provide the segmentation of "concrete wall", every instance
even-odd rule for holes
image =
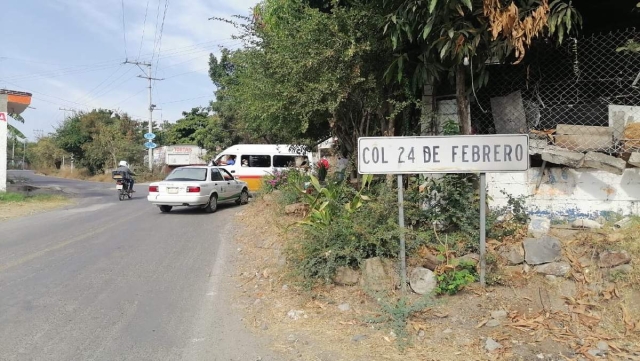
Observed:
[[[528,196],[526,203],[530,214],[560,218],[571,219],[584,217],[595,218],[616,213],[624,215],[640,214],[640,168],[626,169],[622,175],[591,169],[549,168],[545,169],[540,188],[536,192],[535,188],[540,176],[541,168],[531,168],[527,173],[495,173],[487,174],[488,195],[493,199],[489,205],[493,208],[506,206],[508,198],[500,191],[504,191],[515,197],[522,196]]]
[[[7,131],[8,117],[9,116],[5,117],[6,121],[0,121],[0,192],[6,192],[7,168],[7,155],[6,151],[7,147]],[[7,113],[7,94],[0,94],[0,113]]]

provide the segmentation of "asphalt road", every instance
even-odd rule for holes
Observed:
[[[133,200],[118,201],[113,185],[59,179],[9,172],[29,178],[31,184],[42,187],[59,187],[77,197],[77,204],[67,208],[0,223],[0,360],[259,360],[278,360],[265,351],[264,344],[244,328],[238,310],[233,308],[230,295],[234,288],[232,260],[236,252],[233,242],[233,217],[241,206],[221,206],[215,214],[205,214],[195,210],[178,210],[165,215],[146,201],[146,187],[139,186]]]

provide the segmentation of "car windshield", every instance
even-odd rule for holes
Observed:
[[[205,181],[207,174],[207,168],[178,168],[171,172],[165,179],[165,181]]]

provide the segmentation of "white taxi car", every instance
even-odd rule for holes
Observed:
[[[249,197],[248,186],[246,182],[235,179],[229,172],[222,168],[207,166],[188,166],[174,169],[163,181],[151,183],[149,187],[149,194],[146,198],[153,204],[159,206],[162,213],[170,212],[173,207],[183,206],[188,207],[199,207],[210,213],[216,211],[219,203],[232,202],[239,204],[248,204]]]

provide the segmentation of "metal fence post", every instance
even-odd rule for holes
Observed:
[[[398,209],[399,213],[398,220],[400,235],[400,261],[401,283],[401,290],[403,294],[406,294],[406,252],[404,222],[404,205],[403,182],[403,177],[402,173],[397,175],[398,191]]]

